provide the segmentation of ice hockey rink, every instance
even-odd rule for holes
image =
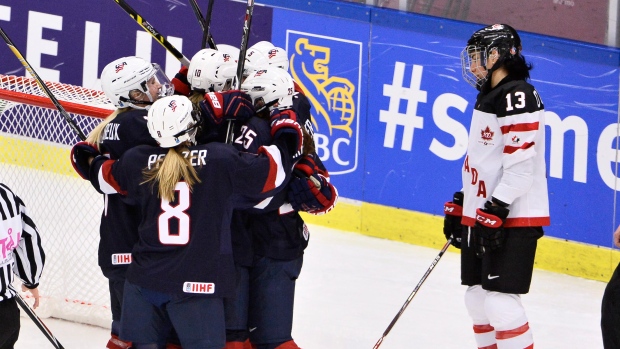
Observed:
[[[439,252],[438,250],[385,240],[318,226],[311,226],[310,244],[306,251],[303,269],[297,284],[296,302],[293,337],[303,349],[371,349],[403,304]],[[534,335],[536,348],[552,349],[603,348],[600,330],[600,303],[606,283],[537,270],[534,274],[531,292],[522,297]],[[463,303],[464,286],[459,285],[459,254],[450,252],[445,254],[382,344],[380,349],[438,348],[447,349],[476,348],[469,319]],[[43,320],[64,347],[68,349],[104,348],[110,332],[102,328],[53,319]],[[28,317],[22,317],[22,331],[16,349],[54,348]]]

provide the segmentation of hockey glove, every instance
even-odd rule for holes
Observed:
[[[280,110],[276,108],[271,111],[270,116],[270,123],[273,124],[277,121],[283,119],[289,119],[293,120],[297,122],[298,118],[297,113],[293,110],[292,109]]]
[[[279,141],[283,141],[285,147],[286,147],[294,162],[298,160],[301,156],[301,151],[303,147],[303,132],[300,125],[292,119],[282,119],[276,121],[271,127],[271,134],[274,144]]]
[[[90,165],[89,161],[96,156],[101,155],[98,150],[96,146],[86,142],[81,141],[83,142],[79,142],[73,146],[70,154],[71,162],[74,169],[84,180],[89,180],[89,175]]]
[[[484,208],[476,210],[476,222],[473,230],[474,240],[474,244],[477,256],[481,258],[485,253],[487,251],[495,250],[503,246],[505,235],[503,225],[509,213],[509,209],[499,206],[493,206],[491,202],[487,201],[484,206]]]
[[[171,81],[174,87],[174,94],[180,95],[189,96],[191,92],[191,85],[188,80],[187,76],[188,72],[188,67],[182,66],[180,70]]]
[[[223,92],[210,92],[205,95],[204,100],[199,103],[203,115],[206,123],[212,126],[218,126],[222,124],[224,120],[238,121],[243,123],[256,114],[250,98],[246,93],[236,90]]]
[[[331,211],[337,202],[338,194],[336,189],[332,184],[328,182],[326,178],[319,174],[314,174],[308,177],[300,177],[294,176],[289,183],[288,188],[288,199],[293,208],[297,211],[303,211],[315,215],[321,215]]]
[[[463,201],[464,197],[463,193],[459,191],[454,193],[453,200],[444,204],[444,215],[445,213],[444,221],[443,232],[447,240],[448,239],[452,238],[451,243],[456,248],[461,248],[461,243],[463,226],[461,223]]]
[[[317,215],[323,214],[329,212],[335,205],[338,195],[336,188],[330,183],[326,177],[319,173],[320,171],[314,160],[314,155],[306,155],[301,158],[294,167],[293,171],[294,175],[288,187],[288,198],[293,208],[297,211],[302,211]]]

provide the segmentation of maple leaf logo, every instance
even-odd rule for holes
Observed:
[[[486,141],[488,141],[492,140],[494,133],[495,132],[492,132],[488,126],[483,130],[481,130],[481,138]]]

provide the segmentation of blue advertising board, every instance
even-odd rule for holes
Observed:
[[[275,9],[273,15],[272,42],[288,50],[291,74],[311,103],[312,120],[315,131],[314,136],[318,154],[328,169],[342,196],[353,199],[361,200],[365,145],[361,140],[366,131],[365,118],[367,101],[366,82],[368,78],[368,47],[369,23],[359,21],[322,17],[314,14]],[[318,21],[322,22],[320,26],[312,25]]]
[[[161,65],[171,78],[181,67],[180,62],[170,54],[135,22],[114,0],[81,1],[77,0],[44,1],[32,0],[4,0],[0,6],[0,25],[44,80],[55,81],[92,88],[99,88],[99,75],[106,64],[117,58],[136,55]],[[129,4],[144,20],[148,22],[176,48],[189,59],[201,48],[202,30],[188,2],[158,0],[134,1],[129,0]],[[241,42],[245,5],[237,2],[216,1],[211,25],[214,41],[239,47]],[[249,44],[264,40],[269,40],[271,36],[271,8],[256,6]],[[7,74],[23,75],[24,68],[5,45],[0,46],[0,73]]]
[[[317,67],[335,76],[346,74],[351,83],[360,65],[356,51],[343,43],[358,42],[362,48],[361,85],[359,132],[355,142],[349,137],[346,150],[356,143],[360,144],[357,164],[352,172],[342,164],[352,164],[340,156],[339,147],[320,152],[342,197],[442,216],[443,203],[462,187],[460,170],[466,150],[470,120],[477,91],[463,80],[460,55],[468,38],[480,25],[377,9],[368,23],[349,19],[343,14],[330,17],[304,12],[274,9],[273,41],[286,48],[292,61],[291,70],[297,81],[310,81],[309,86],[319,86],[316,77]],[[547,235],[569,240],[611,247],[610,234],[614,227],[615,164],[618,112],[618,50],[523,33],[523,54],[534,67],[531,81],[541,94],[547,113],[547,165],[552,225],[544,230]],[[330,104],[330,94],[315,88],[311,93],[314,98],[314,119],[321,123],[323,113],[331,119],[347,120],[346,113]],[[318,123],[317,144],[339,144],[337,132]],[[332,65],[340,53],[348,57],[346,65],[335,70],[321,57],[329,57],[316,47],[330,47]],[[297,68],[300,41],[314,53]]]
[[[465,155],[469,123],[477,91],[462,79],[460,54],[467,39],[457,35],[449,36],[427,30],[418,25],[415,32],[373,25],[368,92],[376,102],[369,104],[367,119],[368,131],[364,141],[368,144],[364,201],[442,215],[442,203],[461,187],[460,169]],[[581,47],[579,52],[556,50],[567,45],[558,40],[546,40],[546,47],[532,35],[523,35],[524,55],[533,65],[531,82],[536,86],[545,104],[547,128],[547,159],[552,226],[546,229],[547,235],[609,247],[614,205],[615,167],[615,151],[618,93],[617,51],[593,47]],[[471,33],[480,26],[470,25],[466,33]]]

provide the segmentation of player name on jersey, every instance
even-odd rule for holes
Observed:
[[[183,291],[186,293],[193,293],[208,294],[212,294],[216,291],[214,290],[215,286],[214,283],[189,282],[185,282],[183,286]]]
[[[118,254],[113,254],[112,257],[112,264],[115,265],[126,265],[131,263],[132,259],[131,253],[120,253]]]

